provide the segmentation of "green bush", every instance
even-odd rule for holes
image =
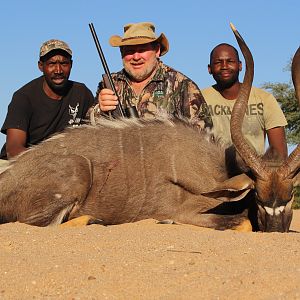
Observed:
[[[296,187],[294,193],[294,200],[292,208],[295,209],[300,209],[300,187]]]

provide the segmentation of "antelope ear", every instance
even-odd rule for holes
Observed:
[[[241,174],[233,177],[223,182],[221,182],[215,187],[212,190],[202,193],[202,195],[218,199],[224,202],[228,202],[237,201],[243,198],[247,195],[250,190],[254,189],[254,183],[252,179],[245,174]]]
[[[295,187],[296,186],[300,186],[300,172],[299,172],[294,176],[293,181],[293,186]]]

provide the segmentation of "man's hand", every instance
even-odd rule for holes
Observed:
[[[116,109],[116,108],[118,104],[118,98],[114,93],[112,90],[105,88],[101,90],[98,96],[98,100],[100,108],[101,111],[105,112],[110,111]]]

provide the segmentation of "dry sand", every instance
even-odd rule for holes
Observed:
[[[273,233],[243,233],[232,231],[218,231],[186,225],[159,225],[153,220],[147,220],[136,223],[105,227],[98,225],[93,225],[81,228],[61,228],[55,227],[39,228],[17,223],[5,224],[0,226],[1,241],[0,246],[0,299],[180,299],[300,299],[300,236],[296,231],[287,234]],[[300,231],[300,211],[295,211],[292,226],[293,230]]]

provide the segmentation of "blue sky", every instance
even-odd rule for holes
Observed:
[[[141,0],[111,1],[90,0],[82,1],[62,1],[55,0],[42,2],[30,0],[24,1],[11,0],[1,2],[0,19],[1,45],[0,104],[0,123],[3,124],[8,105],[15,90],[41,74],[37,67],[38,56],[40,45],[45,41],[52,38],[62,39],[70,45],[74,53],[73,57],[74,63],[70,79],[77,81],[84,82],[94,94],[103,70],[87,24],[93,22],[111,71],[118,71],[122,66],[118,48],[109,47],[108,41],[109,37],[115,34],[122,35],[123,25],[133,22],[151,21],[155,23],[157,34],[164,33],[168,38],[170,45],[170,51],[161,59],[167,64],[182,72],[192,78],[201,89],[214,83],[207,71],[207,65],[211,48],[224,41],[238,47],[229,26],[229,21],[234,24],[247,42],[253,54],[255,63],[255,72],[254,85],[259,86],[265,82],[288,82],[290,78],[290,73],[283,70],[300,44],[300,29],[299,22],[300,0],[270,1],[255,0],[247,1],[207,1],[195,0],[175,1],[159,0],[145,1]],[[5,136],[0,133],[0,145],[4,144]]]

